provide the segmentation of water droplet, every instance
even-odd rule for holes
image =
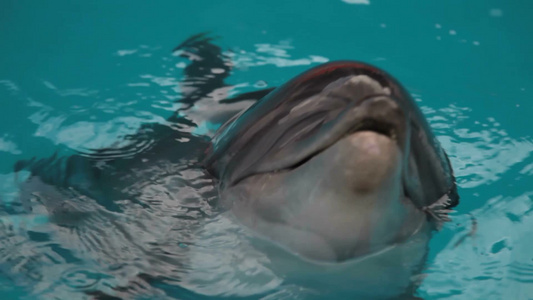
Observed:
[[[458,33],[454,30],[450,30],[449,33],[451,35],[455,35]]]
[[[441,25],[437,23],[436,25],[435,23],[435,28],[440,29],[443,27]]]
[[[478,46],[481,44],[477,41],[473,41],[473,45]]]

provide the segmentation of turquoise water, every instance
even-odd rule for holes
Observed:
[[[532,1],[380,1],[376,0],[284,1],[118,1],[2,1],[0,6],[0,99],[2,107],[0,122],[0,299],[39,298],[82,299],[103,293],[125,298],[140,295],[150,298],[240,297],[278,299],[303,299],[314,291],[285,282],[267,269],[264,257],[240,238],[241,229],[222,217],[210,206],[213,195],[202,172],[186,160],[133,170],[130,178],[106,178],[119,181],[119,190],[104,192],[119,208],[108,207],[75,189],[54,190],[32,196],[31,203],[21,203],[20,196],[26,172],[13,173],[13,166],[18,160],[85,153],[125,141],[123,136],[136,133],[141,124],[156,123],[169,129],[166,120],[179,106],[185,90],[178,84],[187,60],[170,54],[172,49],[193,34],[209,30],[234,63],[227,95],[280,85],[293,76],[319,63],[340,59],[362,60],[383,68],[399,79],[414,96],[450,157],[456,173],[461,201],[450,221],[431,241],[428,262],[417,296],[427,299],[533,299],[533,138],[531,134],[533,106]],[[211,98],[184,112],[195,122],[176,129],[198,136],[211,132],[204,121],[210,110],[222,109]],[[471,215],[478,222],[474,231]],[[142,151],[142,145],[132,151]]]

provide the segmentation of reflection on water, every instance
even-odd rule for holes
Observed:
[[[3,204],[0,213],[0,282],[3,288],[9,285],[25,290],[29,295],[64,299],[108,295],[124,298],[139,295],[153,298],[215,296],[263,296],[267,299],[320,297],[320,291],[287,282],[270,269],[268,258],[250,243],[247,232],[215,208],[216,194],[214,184],[201,168],[198,159],[208,145],[209,135],[226,119],[237,111],[253,103],[252,99],[229,103],[220,102],[248,84],[219,87],[219,80],[229,74],[230,68],[252,68],[268,65],[283,67],[310,65],[325,62],[326,58],[314,55],[292,59],[290,43],[283,41],[278,44],[257,44],[254,52],[230,52],[206,62],[217,66],[208,72],[193,67],[178,56],[165,55],[158,47],[116,50],[119,58],[162,59],[162,69],[152,74],[145,73],[118,88],[134,94],[119,100],[109,96],[117,91],[85,89],[60,89],[50,82],[44,82],[45,87],[63,97],[96,97],[93,109],[104,112],[96,117],[88,107],[74,106],[60,112],[25,96],[14,82],[1,81],[4,92],[18,95],[35,112],[28,118],[38,127],[34,135],[69,147],[55,156],[19,162],[17,174],[2,175]],[[498,292],[501,298],[514,299],[524,298],[533,279],[533,264],[530,257],[533,202],[532,193],[519,193],[505,197],[498,193],[499,186],[520,184],[520,179],[531,174],[533,143],[530,138],[513,137],[501,127],[496,117],[478,121],[468,117],[472,109],[452,105],[442,108],[427,107],[422,104],[423,110],[452,161],[463,197],[463,203],[441,234],[448,241],[433,242],[431,258],[424,272],[427,276],[420,290],[420,294],[433,297],[462,294],[469,298],[484,298]],[[180,52],[193,62],[218,48],[202,48],[193,40]],[[0,150],[20,154],[17,146],[7,135],[0,138]],[[455,247],[456,241],[472,229],[467,213],[471,213],[479,224],[475,234]],[[497,189],[487,191],[475,207],[467,202],[480,195],[473,188],[494,185]],[[157,99],[153,99],[143,90],[154,85],[162,90]],[[132,109],[142,100],[149,100],[152,111]],[[178,113],[169,118],[160,117],[161,110]],[[176,71],[184,71],[186,76],[176,77]],[[86,121],[79,121],[79,115],[88,116]],[[510,232],[506,230],[511,224],[515,230]]]
[[[437,110],[425,109],[429,120],[443,146],[448,152],[452,161],[459,185],[463,189],[461,205],[467,209],[456,208],[460,210],[445,227],[444,232],[453,234],[445,245],[441,246],[433,242],[435,257],[429,262],[425,272],[427,276],[419,292],[425,298],[451,297],[460,295],[466,299],[527,299],[531,294],[531,283],[533,283],[533,260],[527,249],[531,249],[533,232],[533,196],[531,192],[522,193],[523,190],[530,190],[530,179],[524,176],[523,168],[533,162],[533,141],[529,138],[513,138],[501,127],[496,118],[488,117],[484,120],[471,120],[468,116],[472,109],[452,106]],[[475,217],[476,227],[472,223],[471,216]],[[508,191],[504,194],[516,196],[502,196],[504,189]],[[478,205],[475,209],[469,210],[474,204]],[[490,187],[481,190],[477,187]]]
[[[460,235],[449,243],[437,256],[427,269],[428,276],[422,289],[422,293],[434,297],[445,297],[460,294],[466,298],[501,299],[527,299],[531,294],[531,285],[533,281],[533,264],[529,250],[533,245],[531,238],[533,231],[533,194],[529,193],[512,198],[499,196],[489,200],[482,208],[472,211],[479,223],[479,228],[471,239],[455,248],[454,243]],[[466,218],[458,216],[457,221],[468,223]]]
[[[232,63],[238,68],[242,69],[246,69],[250,67],[255,67],[259,66],[272,65],[279,67],[307,66],[318,63],[324,63],[329,61],[327,58],[316,55],[309,55],[308,57],[300,58],[292,58],[288,53],[289,50],[293,49],[289,41],[280,41],[280,44],[255,44],[255,51],[251,52],[247,52],[243,50],[234,53],[233,51],[226,54],[232,59]]]

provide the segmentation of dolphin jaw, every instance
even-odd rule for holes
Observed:
[[[393,140],[397,140],[397,130],[395,125],[389,122],[371,118],[366,119],[361,120],[363,121],[358,122],[354,129],[349,132],[352,133],[363,131],[371,131],[385,136]]]

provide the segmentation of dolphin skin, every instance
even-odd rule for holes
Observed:
[[[419,273],[424,263],[431,234],[448,220],[447,213],[460,202],[449,158],[433,134],[425,118],[408,93],[392,76],[373,66],[355,61],[339,61],[324,64],[307,71],[275,89],[262,90],[223,100],[218,103],[239,108],[255,103],[241,112],[213,112],[212,119],[226,121],[211,140],[162,125],[147,124],[136,134],[129,137],[133,144],[150,140],[150,146],[124,157],[110,155],[121,151],[103,148],[93,154],[19,162],[15,170],[27,169],[32,173],[28,182],[37,180],[48,185],[72,188],[89,196],[108,211],[122,211],[113,200],[125,198],[120,191],[137,179],[131,173],[150,163],[178,161],[184,157],[205,167],[220,191],[217,204],[258,237],[282,264],[280,271],[307,282],[320,282],[330,289],[345,289],[365,298],[387,298],[414,294],[417,284],[413,277]],[[177,48],[183,56],[194,56],[184,73],[187,91],[181,101],[186,107],[168,119],[171,124],[196,124],[187,117],[187,109],[220,89],[228,88],[224,82],[232,66],[208,37],[197,34]],[[225,71],[212,74],[207,70],[218,69]],[[334,274],[329,281],[324,279],[325,274]],[[188,141],[184,147],[180,143],[183,139]]]
[[[298,76],[274,91],[224,126],[214,138],[205,162],[209,172],[219,179],[221,196],[242,222],[297,252],[314,259],[332,261],[344,261],[402,241],[419,229],[423,222],[443,220],[442,212],[458,204],[458,196],[450,162],[417,106],[402,86],[389,75],[375,67],[357,62],[343,61],[324,64]],[[310,249],[304,236],[315,241],[321,246]],[[270,225],[284,226],[284,231],[271,230]]]
[[[218,179],[221,201],[233,214],[237,220],[264,238],[310,263],[326,266],[336,263],[360,271],[350,275],[350,282],[342,284],[351,286],[362,296],[370,298],[392,297],[416,286],[408,277],[420,270],[430,233],[448,219],[447,212],[458,203],[459,199],[451,165],[446,154],[433,134],[426,120],[406,90],[389,74],[371,65],[352,61],[338,61],[324,64],[301,74],[275,90],[222,127],[213,140],[205,159],[206,169]],[[320,275],[324,268],[314,269],[319,281],[325,282]],[[381,287],[389,287],[385,293],[375,292]],[[372,286],[375,290],[369,294],[364,293]]]

